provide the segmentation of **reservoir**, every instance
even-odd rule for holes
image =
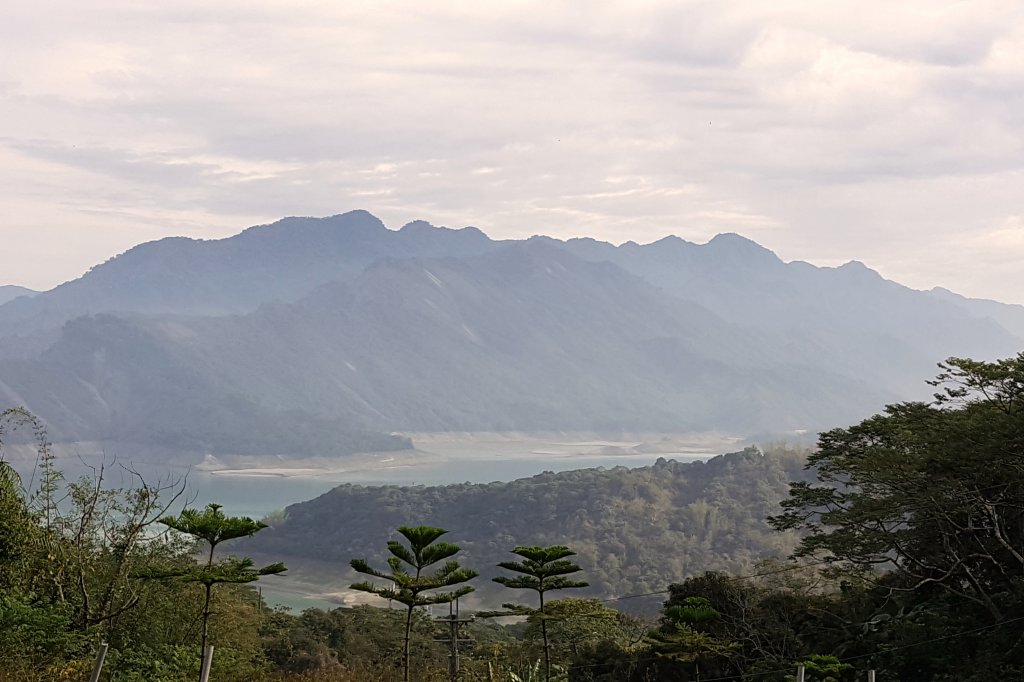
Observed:
[[[491,434],[417,434],[413,436],[415,450],[397,453],[379,453],[332,460],[292,460],[267,458],[259,462],[225,464],[215,458],[196,466],[184,466],[165,460],[159,464],[150,460],[135,462],[107,454],[108,469],[105,476],[110,487],[130,486],[134,477],[125,471],[123,465],[138,471],[151,484],[159,478],[183,478],[187,481],[189,506],[202,506],[212,501],[222,505],[229,515],[243,515],[258,519],[296,503],[315,498],[342,483],[369,485],[425,486],[514,480],[544,473],[596,467],[639,467],[652,465],[659,458],[693,462],[738,448],[735,438],[695,435],[658,436],[653,442],[641,438],[596,440],[584,435],[551,437]],[[68,480],[90,475],[104,455],[79,453],[76,457],[61,457],[57,464]],[[30,460],[13,461],[26,484],[38,477]]]

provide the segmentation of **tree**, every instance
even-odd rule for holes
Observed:
[[[592,598],[562,598],[545,603],[548,632],[552,648],[559,657],[576,658],[589,649],[599,645],[614,645],[617,649],[625,651],[641,642],[648,627],[639,619],[607,606],[600,600]],[[536,620],[528,623],[525,635],[528,640],[540,638],[542,625],[545,621]]]
[[[38,510],[32,508],[31,492],[26,489],[21,478],[4,456],[4,445],[9,436],[20,429],[31,429],[36,442],[38,457],[44,466],[48,465],[49,445],[43,425],[24,408],[11,408],[0,411],[0,589],[14,588],[29,573],[28,564],[32,555],[43,543],[43,529],[40,525]]]
[[[351,589],[368,592],[405,605],[407,609],[403,642],[403,679],[408,682],[410,670],[410,637],[415,607],[449,603],[474,591],[474,587],[466,585],[451,591],[425,594],[430,591],[452,587],[467,582],[478,575],[476,570],[461,567],[457,561],[450,559],[461,550],[456,544],[437,541],[449,531],[431,526],[401,526],[396,531],[408,541],[408,547],[396,540],[388,540],[387,547],[391,555],[387,562],[390,568],[390,574],[371,567],[366,559],[354,559],[349,563],[356,572],[390,581],[391,586],[380,586],[368,581],[351,584]],[[426,570],[442,561],[442,565],[431,573]]]
[[[202,511],[194,509],[184,509],[180,515],[161,518],[159,522],[172,529],[188,535],[207,544],[209,548],[205,564],[183,570],[175,569],[150,571],[144,577],[156,578],[174,578],[183,582],[198,583],[204,585],[204,601],[202,613],[201,655],[205,650],[209,637],[208,629],[213,585],[219,584],[242,584],[254,582],[263,576],[283,573],[287,568],[280,562],[256,569],[251,558],[228,557],[215,562],[215,548],[223,542],[233,539],[250,536],[267,526],[248,517],[228,517],[221,510],[221,505],[212,503]]]
[[[155,546],[152,528],[186,492],[186,481],[170,478],[147,482],[141,474],[126,467],[122,467],[131,477],[131,485],[123,488],[107,487],[107,467],[105,463],[93,468],[91,476],[67,484],[67,501],[54,515],[52,525],[63,541],[52,544],[52,552],[71,578],[79,605],[76,625],[83,630],[93,625],[109,623],[138,604],[142,594],[137,581],[131,580],[133,573],[164,559],[159,547]]]
[[[817,556],[871,570],[864,573],[870,579],[881,566],[893,570],[886,584],[891,591],[922,592],[940,590],[985,609],[995,621],[1003,618],[1002,604],[1017,604],[1024,595],[1024,413],[1024,355],[991,363],[952,358],[940,366],[942,372],[930,384],[940,389],[932,403],[913,402],[887,406],[885,412],[848,428],[833,429],[820,435],[818,451],[809,457],[808,467],[815,468],[819,484],[793,483],[782,515],[772,518],[775,528],[805,531],[797,556]]]
[[[853,680],[854,666],[843,663],[836,657],[832,655],[824,655],[812,654],[804,660],[798,661],[796,665],[805,669],[805,682],[840,682],[844,680]],[[787,682],[795,682],[796,676],[786,676]]]
[[[0,460],[0,589],[8,589],[15,585],[23,576],[32,541],[39,533],[39,529],[26,505],[22,494],[20,478],[7,462]]]
[[[708,631],[710,626],[720,620],[720,615],[711,605],[710,601],[702,597],[685,597],[681,603],[667,606],[664,613],[663,626],[649,635],[648,642],[656,655],[677,662],[693,664],[697,681],[701,677],[700,663],[730,656],[740,645],[716,637]]]
[[[508,614],[525,615],[540,621],[545,663],[545,679],[550,681],[550,648],[547,625],[548,615],[545,611],[544,596],[546,592],[563,589],[588,587],[590,583],[570,579],[565,576],[581,571],[580,567],[567,558],[576,554],[566,546],[517,546],[511,552],[521,557],[523,561],[509,561],[498,563],[499,567],[520,574],[514,577],[498,576],[493,581],[512,589],[529,589],[538,593],[539,605],[537,609],[513,603],[503,604]]]

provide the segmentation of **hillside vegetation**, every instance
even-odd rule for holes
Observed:
[[[379,490],[345,487],[289,511],[290,518],[271,531],[255,520],[231,517],[217,505],[179,512],[181,484],[138,480],[131,489],[110,489],[101,470],[79,483],[61,480],[38,422],[22,410],[0,412],[0,447],[19,424],[36,437],[42,477],[27,487],[0,457],[0,682],[85,682],[101,641],[110,646],[104,675],[119,682],[185,682],[197,678],[201,642],[214,644],[213,682],[433,682],[446,676],[446,620],[434,620],[416,604],[442,605],[486,583],[495,559],[524,558],[523,563],[503,563],[502,602],[526,620],[508,625],[477,621],[462,629],[461,678],[472,682],[563,680],[594,682],[735,682],[752,679],[791,682],[799,666],[808,682],[859,682],[872,669],[880,682],[980,682],[1021,679],[1024,674],[1024,556],[1024,358],[1024,354],[994,363],[951,358],[932,385],[939,390],[933,401],[894,404],[853,426],[823,432],[802,473],[799,453],[745,451],[694,466],[665,462],[635,472],[590,470],[491,485]],[[320,552],[373,578],[352,588],[385,596],[377,604],[293,614],[269,609],[249,583],[287,570],[277,560],[263,564],[238,554],[261,545],[255,541],[214,552],[224,539],[254,534],[266,551]],[[663,604],[657,621],[637,619],[624,610],[643,595],[621,594],[650,575],[676,572],[684,577],[650,590]],[[770,546],[792,552],[791,559],[747,564]],[[520,539],[542,543],[576,541],[581,552],[562,545],[510,547]],[[779,508],[772,500],[788,474],[795,477]],[[581,589],[586,582],[618,599],[593,599]],[[537,576],[559,576],[541,592]],[[420,524],[448,520],[456,531]],[[713,565],[729,566],[730,572],[704,570]]]
[[[238,546],[239,551],[288,559],[317,559],[320,566],[334,562],[339,574],[347,574],[347,560],[354,556],[380,557],[381,541],[409,519],[448,529],[468,564],[479,567],[485,579],[497,574],[489,567],[507,559],[508,550],[516,545],[572,545],[592,587],[586,593],[602,597],[649,591],[705,570],[746,572],[762,559],[787,555],[796,545],[797,535],[772,531],[766,521],[786,495],[789,481],[802,478],[807,453],[774,446],[763,453],[753,448],[702,462],[684,463],[662,460],[650,467],[579,470],[544,474],[516,481],[427,487],[379,487],[344,484],[314,500],[287,507],[284,520]]]

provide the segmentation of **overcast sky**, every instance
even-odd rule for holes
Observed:
[[[670,233],[700,243],[720,232],[740,232],[789,259],[831,266],[856,259],[916,289],[941,285],[966,294],[1024,304],[1024,4],[1020,0],[926,1],[578,2],[400,2],[179,0],[163,3],[128,0],[33,0],[5,5],[0,39],[0,282],[47,289],[142,241],[172,235],[217,238],[287,215],[328,215],[364,207],[395,228],[416,218],[453,227],[475,225],[497,239],[543,234],[647,243]]]

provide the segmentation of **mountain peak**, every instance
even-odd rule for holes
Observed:
[[[429,222],[424,220],[419,219],[407,223],[398,230],[401,232],[419,232],[443,229],[449,229],[447,228],[435,226]]]
[[[651,243],[654,244],[685,243],[690,243],[676,235],[671,234]]]
[[[751,239],[737,233],[729,232],[717,234],[704,245],[707,246],[716,246],[722,248],[726,247],[733,248],[741,248],[754,249],[764,251],[770,251]]]
[[[656,248],[663,247],[690,247],[695,246],[695,244],[676,235],[671,235],[671,234],[648,244],[647,246]]]
[[[414,220],[402,226],[398,231],[402,233],[421,234],[450,233],[456,233],[474,239],[491,240],[488,236],[478,228],[473,226],[467,226],[460,228],[451,228],[444,226],[437,226],[425,220]]]
[[[365,210],[359,209],[327,217],[322,219],[322,223],[328,224],[332,227],[343,227],[349,230],[356,229],[364,231],[379,231],[386,230],[384,223],[376,216]]]
[[[702,246],[714,254],[721,254],[733,257],[739,257],[745,260],[755,260],[767,263],[783,263],[775,253],[752,240],[736,233],[720,233]]]
[[[870,268],[860,260],[851,260],[838,267],[837,271],[869,279],[884,279],[878,272]]]
[[[248,228],[241,233],[223,241],[242,239],[256,238],[269,233],[275,234],[285,232],[293,234],[298,231],[307,232],[319,232],[340,230],[368,232],[386,230],[384,223],[378,218],[366,210],[358,209],[340,214],[323,217],[289,216],[270,224],[260,225]]]

